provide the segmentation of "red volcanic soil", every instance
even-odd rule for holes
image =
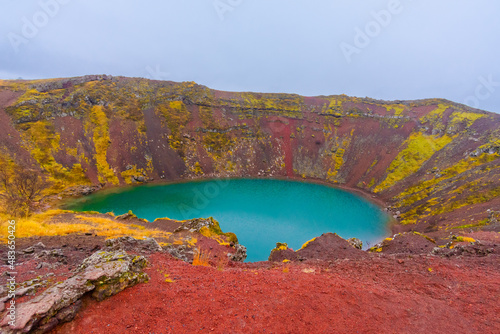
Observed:
[[[442,258],[424,255],[410,256],[378,255],[364,259],[297,263],[276,263],[234,264],[221,270],[213,267],[192,266],[163,253],[150,255],[147,272],[152,279],[147,283],[137,285],[101,302],[85,298],[83,307],[74,320],[59,327],[51,333],[247,333],[500,333],[499,313],[500,277],[498,256]],[[166,283],[166,277],[174,281]]]

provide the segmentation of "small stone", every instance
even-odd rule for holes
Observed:
[[[34,252],[35,251],[34,247],[29,247],[21,251],[22,252],[26,254],[30,254]]]
[[[33,246],[33,247],[39,249],[43,249],[47,247],[41,242],[38,242],[38,243]]]
[[[347,239],[347,240],[353,247],[358,249],[362,249],[363,244],[361,240],[357,238],[349,238],[351,239]]]
[[[19,289],[16,290],[15,295],[16,296],[18,297],[23,296],[31,292],[34,292],[35,288],[31,286],[25,288]]]

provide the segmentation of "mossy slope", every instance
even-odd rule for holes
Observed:
[[[216,91],[192,82],[177,83],[107,76],[87,76],[78,78],[29,81],[1,81],[0,95],[14,92],[19,95],[16,102],[0,105],[1,112],[7,115],[16,133],[0,133],[0,147],[3,160],[21,164],[21,152],[29,152],[30,164],[42,170],[53,182],[52,192],[57,193],[66,188],[83,184],[115,185],[161,179],[170,180],[189,178],[257,176],[284,176],[312,178],[359,188],[375,193],[398,211],[404,223],[427,222],[445,219],[452,212],[461,212],[449,224],[464,225],[463,219],[484,219],[477,205],[493,206],[497,203],[500,186],[500,115],[477,110],[441,99],[390,102],[342,95],[311,97],[288,94],[235,93]],[[12,136],[21,138],[12,149]]]

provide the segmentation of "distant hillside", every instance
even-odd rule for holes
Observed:
[[[218,91],[190,82],[179,83],[132,78],[101,76],[87,76],[75,78],[28,81],[0,81],[0,141],[1,159],[4,166],[27,165],[41,169],[53,182],[52,193],[83,184],[121,185],[151,180],[175,180],[188,178],[284,176],[319,180],[352,188],[358,188],[388,203],[403,224],[416,224],[408,227],[430,233],[445,233],[447,227],[488,225],[491,220],[491,209],[500,208],[500,115],[470,108],[463,105],[440,99],[389,102],[342,95],[307,97],[292,94],[240,93]]]

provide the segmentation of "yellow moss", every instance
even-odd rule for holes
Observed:
[[[188,237],[190,238],[185,239],[185,241],[188,245],[193,246],[195,246],[197,242],[197,238],[192,237]]]
[[[104,111],[102,106],[94,106],[91,111],[90,115],[90,119],[94,126],[93,137],[94,144],[96,153],[95,156],[98,173],[98,178],[101,183],[105,183],[109,182],[113,184],[118,184],[119,182],[117,177],[112,169],[111,169],[107,160],[107,151],[110,143],[108,119]]]
[[[474,193],[463,199],[449,199],[443,206],[438,209],[434,211],[434,214],[439,214],[453,211],[460,208],[480,203],[484,203],[494,199],[500,196],[500,186],[495,188],[484,191],[479,191]]]
[[[169,140],[169,144],[173,149],[178,150],[182,148],[183,139],[182,136],[184,128],[191,119],[191,115],[182,101],[171,101],[157,106],[157,111],[165,118],[167,125],[171,132],[171,140]]]
[[[75,148],[71,148],[67,147],[65,149],[67,154],[75,157],[78,157],[78,150],[75,146]]]
[[[353,137],[354,129],[349,133],[351,134],[339,139],[335,136],[334,139],[335,145],[332,149],[334,152],[331,157],[333,163],[333,167],[329,168],[327,175],[327,180],[333,182],[337,182],[337,175],[344,163],[344,156],[346,151],[349,147],[351,143]],[[329,134],[325,134],[325,141],[331,140]],[[337,130],[335,128],[335,134]]]
[[[287,250],[288,248],[288,247],[287,243],[279,243],[279,241],[274,249],[275,250],[279,250],[277,251],[283,250]]]
[[[465,122],[467,127],[471,126],[476,120],[481,118],[486,117],[486,115],[477,113],[461,111],[457,111],[452,113],[451,118],[450,125],[455,126],[459,124],[460,123]]]
[[[190,167],[190,170],[192,174],[197,175],[202,175],[203,173],[203,171],[200,163],[198,162],[196,162],[193,167]]]
[[[15,234],[17,238],[21,238],[35,236],[48,236],[63,235],[73,233],[79,233],[86,232],[90,229],[88,225],[76,223],[67,223],[49,224],[47,223],[53,216],[71,211],[57,210],[50,210],[41,214],[37,214],[27,218],[15,219],[16,223],[16,232]],[[2,216],[0,226],[0,242],[6,243],[7,239],[7,230],[8,220],[13,219],[10,217]]]
[[[451,229],[462,229],[478,227],[486,225],[488,225],[488,219],[484,219],[477,223],[469,224],[468,224],[457,226],[447,227],[446,230]]]
[[[232,148],[233,142],[228,134],[224,133],[210,132],[205,134],[202,141],[207,151],[220,157],[221,155],[225,153]]]
[[[426,238],[427,240],[432,242],[435,243],[435,240],[429,237],[428,236],[418,232],[414,231],[412,233],[419,236]]]
[[[301,108],[303,103],[303,99],[301,96],[293,94],[279,94],[267,93],[263,94],[259,93],[240,93],[241,101],[232,101],[231,105],[235,106],[240,105],[240,111],[244,112],[251,109],[265,110],[266,112],[277,113],[287,116],[294,117],[300,116]]]
[[[104,236],[108,238],[114,238],[122,236],[131,236],[135,238],[144,238],[148,237],[157,238],[168,238],[173,234],[159,230],[153,230],[147,229],[142,226],[136,225],[135,226],[118,222],[112,218],[94,217],[81,215],[77,215],[75,218],[79,219],[82,223],[86,223],[91,225],[86,229],[92,231],[98,235]]]
[[[307,245],[316,239],[316,237],[312,239],[307,241],[307,242],[304,243],[300,249],[305,249],[303,248],[307,247]]]
[[[201,228],[199,232],[204,236],[208,238],[212,239],[218,242],[220,246],[221,245],[224,246],[228,246],[230,245],[229,241],[235,241],[229,239],[233,239],[227,234],[223,233],[220,229],[220,227],[218,228],[210,228],[206,226],[205,226]]]
[[[173,283],[174,281],[175,280],[171,279],[169,274],[164,273],[165,282],[169,283]]]
[[[138,167],[135,165],[133,165],[133,167],[120,173],[124,181],[129,184],[133,184],[134,182],[132,178],[134,176],[143,176],[144,171],[145,173],[144,169],[140,168],[136,168]]]
[[[324,104],[321,113],[323,114],[335,116],[337,117],[344,116],[344,110],[342,107],[342,102],[343,104],[342,98],[338,97],[331,97],[326,99],[330,100],[329,101],[329,104]]]
[[[396,116],[400,116],[402,115],[404,110],[405,110],[405,106],[401,105],[392,105],[392,109],[394,110],[394,115]]]
[[[480,113],[471,112],[459,109],[454,111],[451,114],[449,118],[448,125],[449,126],[456,130],[456,126],[461,123],[465,123],[466,127],[471,126],[476,120],[487,116]],[[438,104],[437,108],[429,113],[425,116],[421,118],[422,123],[427,123],[431,125],[435,129],[439,130],[444,131],[446,126],[443,122],[444,113],[450,106],[442,104]]]
[[[18,104],[19,104],[35,100],[35,101],[48,95],[47,93],[43,92],[39,92],[38,90],[34,89],[28,89],[24,94],[20,96],[16,102]]]
[[[374,190],[374,192],[379,192],[390,187],[414,173],[420,168],[422,164],[430,158],[437,152],[453,140],[453,138],[446,135],[441,137],[433,136],[428,136],[418,132],[410,135],[403,145],[404,149],[402,149],[398,155],[393,161],[388,169],[388,175]]]
[[[444,131],[445,127],[442,121],[444,113],[444,112],[450,107],[443,104],[438,104],[437,108],[421,118],[420,121],[423,123],[427,123],[431,125],[436,129],[439,130]]]
[[[375,178],[372,178],[369,183],[368,186],[368,188],[374,187],[373,186],[375,183]]]
[[[457,242],[467,242],[471,243],[476,241],[476,240],[470,237],[458,236],[456,239]]]
[[[396,206],[399,207],[407,206],[426,198],[434,191],[438,189],[438,185],[447,183],[449,179],[461,174],[469,171],[477,167],[495,160],[499,158],[498,154],[490,154],[484,153],[478,157],[468,157],[449,167],[441,171],[441,176],[427,180],[421,181],[400,194],[396,197],[397,201]],[[473,183],[467,183],[452,191],[452,193],[460,193],[465,190],[470,189]]]
[[[75,164],[70,168],[66,168],[55,160],[54,155],[59,149],[60,135],[55,133],[51,124],[46,121],[38,121],[29,124],[21,134],[24,140],[25,148],[29,151],[31,155],[38,163],[43,170],[49,174],[49,180],[52,186],[48,193],[56,193],[67,187],[78,184],[87,184],[90,182],[86,176],[81,164]]]

